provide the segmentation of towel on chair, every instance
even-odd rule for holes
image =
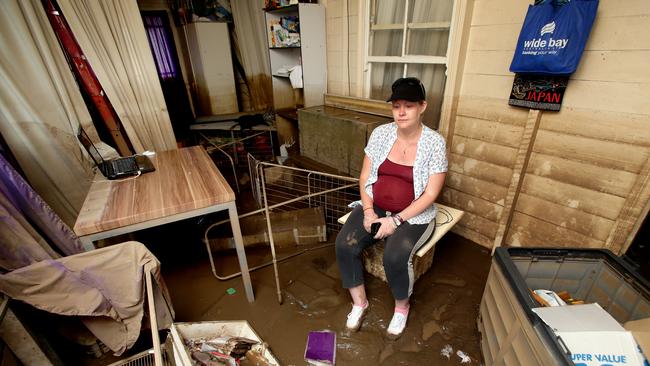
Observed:
[[[12,298],[20,300],[44,311],[64,315],[79,316],[91,332],[118,356],[135,343],[140,332],[146,298],[146,287],[144,271],[150,271],[154,283],[153,292],[158,324],[161,329],[168,328],[171,324],[174,314],[169,295],[160,273],[160,262],[142,243],[130,241],[100,249],[73,255],[57,259],[45,260],[15,270],[0,276],[0,290]]]

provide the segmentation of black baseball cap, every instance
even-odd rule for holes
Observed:
[[[392,93],[390,97],[387,101],[388,102],[396,100],[404,100],[416,102],[426,100],[426,96],[425,89],[420,80],[414,77],[408,77],[404,78],[400,78],[395,81],[392,86]]]

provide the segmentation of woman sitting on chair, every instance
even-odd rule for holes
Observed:
[[[427,106],[424,87],[418,79],[410,77],[397,79],[392,86],[392,94],[388,101],[392,103],[394,122],[377,127],[372,133],[365,149],[365,155],[360,176],[360,200],[342,228],[336,240],[336,251],[343,287],[349,289],[353,303],[352,311],[348,314],[346,328],[351,331],[358,330],[369,306],[364,285],[362,255],[363,250],[384,238],[385,243],[383,264],[388,282],[395,301],[395,311],[387,330],[387,338],[397,339],[405,328],[409,310],[409,298],[412,292],[414,279],[412,256],[433,235],[435,228],[436,207],[434,203],[443,185],[447,168],[444,139],[435,131],[422,124],[421,117]]]

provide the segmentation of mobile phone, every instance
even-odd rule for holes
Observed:
[[[373,236],[375,236],[377,233],[381,225],[381,223],[377,222],[371,224],[371,230],[370,234]]]

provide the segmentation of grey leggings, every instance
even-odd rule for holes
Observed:
[[[394,234],[384,239],[385,244],[384,249],[383,264],[387,279],[393,295],[396,300],[402,300],[408,298],[412,293],[414,278],[412,259],[415,252],[433,235],[435,228],[435,219],[430,224],[414,225],[405,222],[396,229]],[[352,288],[364,284],[362,254],[364,249],[378,242],[363,228],[363,210],[359,205],[351,213],[338,235],[336,241],[336,254],[343,285],[344,288]],[[375,206],[374,210],[380,218],[386,216],[386,212]]]

